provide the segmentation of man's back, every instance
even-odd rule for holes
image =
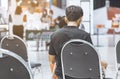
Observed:
[[[50,46],[50,48],[49,52],[53,52],[49,54],[51,54],[54,55],[52,54],[56,55],[56,62],[57,66],[56,70],[56,74],[61,74],[62,73],[61,70],[61,61],[60,57],[61,53],[61,50],[64,44],[65,43],[70,40],[73,39],[82,39],[91,43],[92,43],[90,36],[91,35],[86,32],[77,28],[78,27],[70,26],[66,26],[62,28],[54,33],[51,38],[52,38]]]

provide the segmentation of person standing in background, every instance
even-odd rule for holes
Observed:
[[[24,33],[23,21],[22,8],[21,6],[17,6],[15,12],[15,14],[13,16],[13,34],[14,34],[22,38],[23,40],[23,31]]]
[[[48,16],[47,9],[43,9],[41,20],[41,22],[46,23],[48,23]]]
[[[81,23],[79,27],[79,29],[85,30],[85,28],[84,24]]]

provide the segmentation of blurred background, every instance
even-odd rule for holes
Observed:
[[[115,69],[115,47],[120,38],[120,0],[0,0],[0,40],[5,36],[9,34],[10,33],[14,34],[20,37],[24,40],[27,45],[27,48],[30,61],[33,61],[41,63],[41,72],[38,73],[38,75],[35,75],[35,79],[40,79],[38,78],[45,79],[49,79],[51,75],[51,72],[49,66],[48,57],[48,53],[50,38],[51,34],[55,31],[60,29],[61,28],[60,23],[60,21],[64,19],[65,15],[65,8],[68,6],[73,5],[77,5],[82,7],[84,12],[84,14],[82,22],[83,27],[82,29],[91,34],[92,39],[93,43],[97,49],[100,53],[101,59],[107,61],[109,65],[107,73],[108,72],[107,76],[110,77],[114,77],[115,73],[114,71]],[[80,28],[81,30],[81,25]]]

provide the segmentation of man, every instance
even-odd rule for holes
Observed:
[[[59,79],[63,79],[62,76],[61,60],[60,56],[61,54],[61,50],[64,44],[65,43],[70,40],[73,39],[80,39],[90,42],[92,44],[91,38],[89,33],[85,32],[85,31],[78,28],[82,20],[83,15],[83,11],[81,7],[77,6],[72,6],[74,5],[67,7],[66,10],[66,18],[67,26],[65,26],[59,30],[53,33],[53,36],[52,34],[51,39],[49,51],[49,59],[52,65],[53,64],[56,62],[56,68],[55,73],[58,78]],[[66,76],[66,79],[73,79],[71,78]]]

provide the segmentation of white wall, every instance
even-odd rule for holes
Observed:
[[[8,7],[8,0],[1,0],[1,7],[4,7],[5,9],[6,11]]]
[[[75,5],[81,6],[80,5],[80,0],[66,0],[66,6]]]
[[[84,13],[83,19],[83,23],[85,26],[85,30],[90,33],[93,34],[94,29],[93,31],[94,27],[93,26],[93,0],[90,0],[90,2],[81,2],[80,5],[83,9]]]
[[[16,0],[11,0],[11,4],[13,5],[10,6],[11,14],[13,15],[15,13],[16,5],[17,7]]]
[[[66,4],[67,6],[70,6],[70,5],[78,5],[78,6],[81,6],[83,8],[84,16],[83,16],[83,22],[82,22],[85,25],[85,29],[88,32],[92,34],[93,34],[93,29],[95,29],[93,28],[93,0],[90,0],[90,2],[86,2],[83,0],[82,1],[84,1],[84,2],[81,2],[81,0],[67,0]],[[88,1],[89,1],[89,0]]]
[[[6,23],[7,21],[7,14],[8,4],[8,0],[1,0],[0,13],[1,15],[2,13],[2,17]]]

